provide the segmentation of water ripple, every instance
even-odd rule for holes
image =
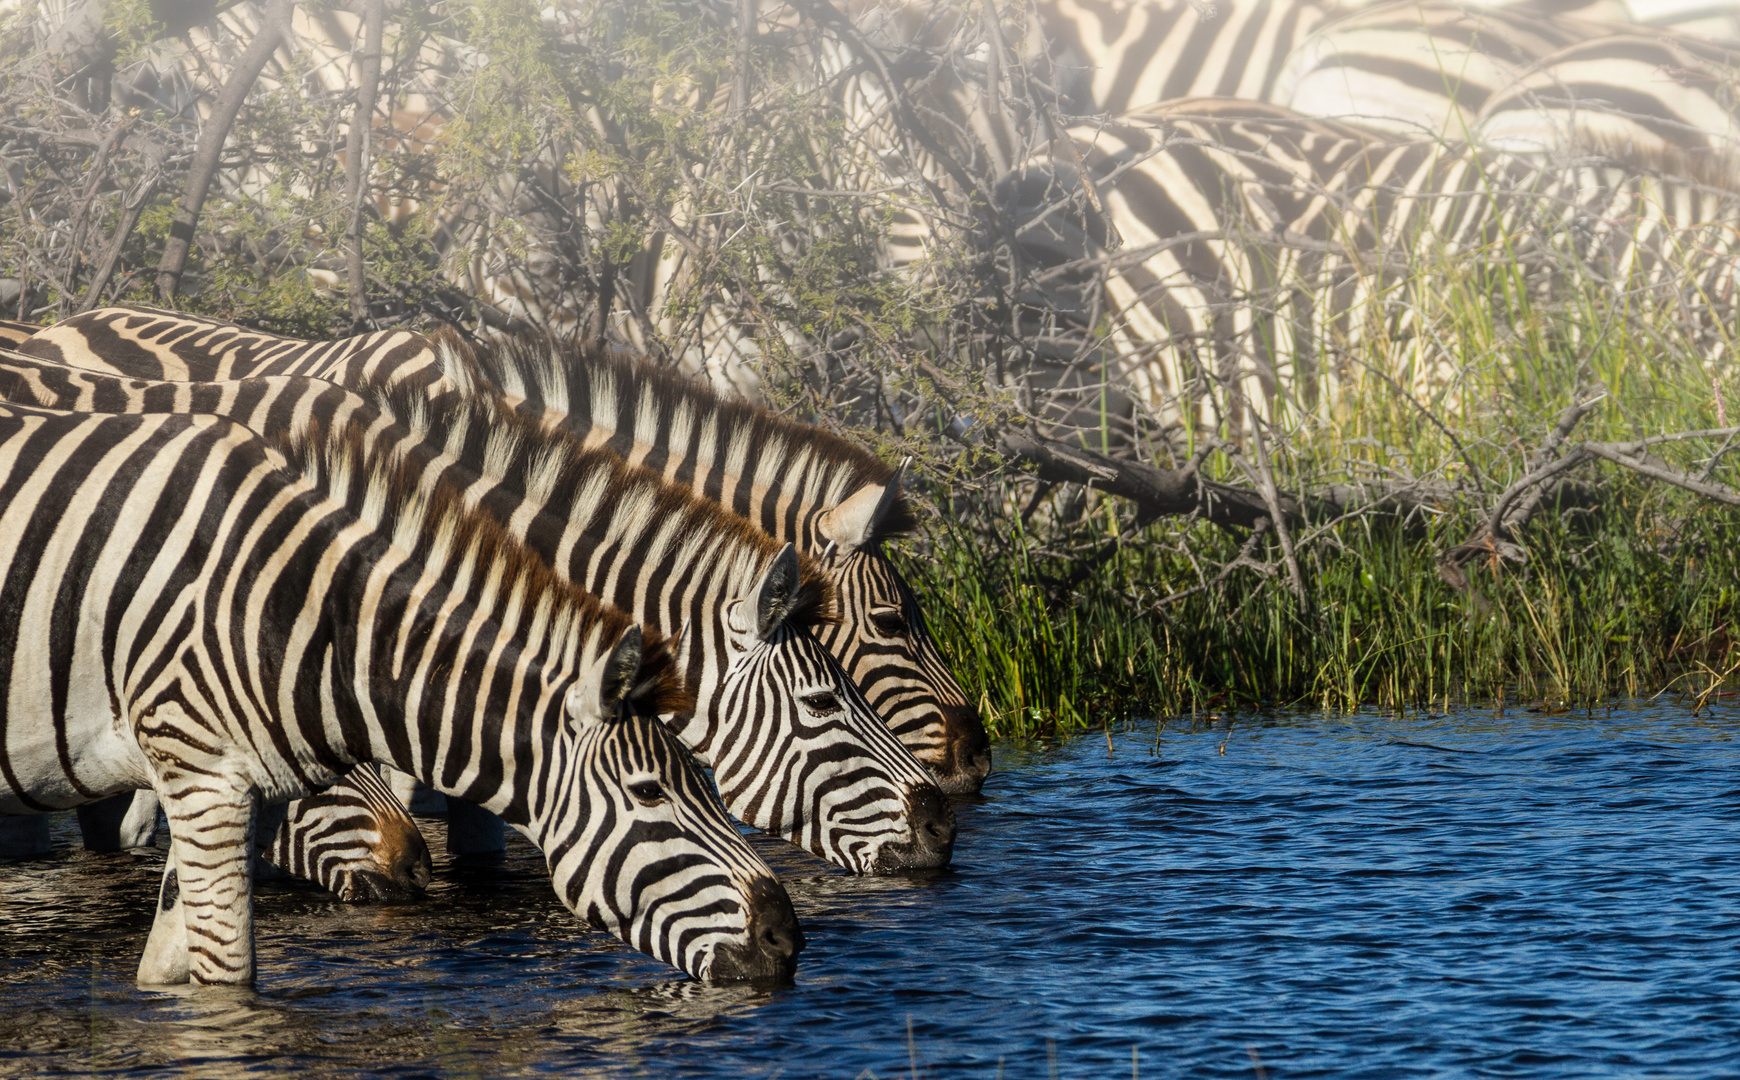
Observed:
[[[961,803],[955,865],[942,873],[852,879],[780,843],[754,841],[787,882],[810,942],[796,987],[770,991],[694,984],[578,925],[555,900],[538,854],[519,845],[497,866],[444,861],[425,904],[353,909],[296,886],[268,887],[257,904],[261,991],[140,992],[130,979],[147,931],[161,854],[92,855],[78,850],[71,820],[59,820],[51,858],[0,865],[0,1076],[88,1074],[236,1076],[857,1076],[1014,1077],[1130,1075],[1133,1049],[1145,1077],[1334,1077],[1634,1075],[1701,1077],[1727,1071],[1740,1033],[1740,832],[1733,718],[1659,704],[1601,715],[1494,714],[1237,717],[1216,726],[1137,728],[1055,747],[1005,748],[987,794]]]

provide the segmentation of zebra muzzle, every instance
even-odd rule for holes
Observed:
[[[943,792],[950,795],[978,794],[992,767],[989,739],[977,711],[969,707],[945,707],[941,709],[943,721],[944,741],[949,756],[946,762],[929,766]]]
[[[807,944],[786,891],[775,878],[757,878],[744,890],[748,917],[744,943],[729,943],[717,949],[708,977],[716,981],[790,981],[795,973],[797,955]]]
[[[914,869],[936,869],[947,865],[951,859],[955,835],[955,821],[952,807],[947,798],[937,786],[927,784],[923,787],[910,789],[907,798],[908,837],[904,840],[883,845],[878,851],[874,867],[874,872],[883,873]]]

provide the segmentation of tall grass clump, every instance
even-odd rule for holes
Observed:
[[[1462,588],[1440,571],[1442,554],[1482,532],[1499,494],[1529,472],[1530,458],[1574,395],[1601,400],[1578,424],[1572,440],[1619,441],[1723,427],[1722,368],[1703,363],[1671,313],[1622,307],[1609,284],[1572,287],[1549,307],[1518,291],[1474,289],[1448,272],[1404,282],[1423,330],[1411,341],[1368,334],[1347,371],[1406,372],[1408,378],[1348,378],[1332,407],[1289,414],[1277,408],[1269,428],[1277,484],[1302,494],[1338,484],[1418,484],[1434,494],[1405,511],[1375,510],[1294,527],[1304,595],[1294,594],[1272,534],[1247,547],[1251,534],[1179,517],[1138,526],[1127,502],[1002,476],[973,498],[957,498],[907,553],[907,568],[930,604],[930,620],[956,670],[997,733],[1017,737],[1080,727],[1134,714],[1180,714],[1216,704],[1412,707],[1516,698],[1579,705],[1670,690],[1705,691],[1740,668],[1732,617],[1740,591],[1740,512],[1606,462],[1583,466],[1514,537],[1522,560],[1483,556],[1466,564]],[[1656,446],[1675,466],[1726,481],[1722,437]],[[1203,476],[1231,483],[1247,482],[1225,452],[1204,459]]]

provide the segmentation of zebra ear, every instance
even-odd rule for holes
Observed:
[[[821,535],[847,553],[857,550],[875,537],[879,526],[893,507],[898,497],[906,466],[905,461],[885,485],[866,485],[824,514],[818,523]]]
[[[565,702],[566,713],[571,723],[577,726],[584,725],[590,720],[603,720],[616,717],[620,706],[634,687],[641,661],[642,649],[642,635],[640,626],[630,626],[611,650],[588,670],[570,690]]]
[[[754,590],[753,602],[756,619],[755,625],[757,634],[762,640],[771,637],[784,622],[792,610],[799,590],[799,563],[794,545],[786,543],[772,561]]]

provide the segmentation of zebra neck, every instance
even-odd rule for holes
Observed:
[[[333,594],[344,606],[336,615],[339,663],[333,673],[332,700],[354,702],[367,747],[358,758],[390,764],[442,792],[485,807],[513,825],[535,828],[526,782],[531,770],[514,768],[514,753],[530,754],[549,744],[551,705],[560,706],[538,656],[517,646],[518,632],[458,590],[443,587],[440,576],[410,562],[391,567],[385,558],[354,566],[348,588],[340,581]]]

